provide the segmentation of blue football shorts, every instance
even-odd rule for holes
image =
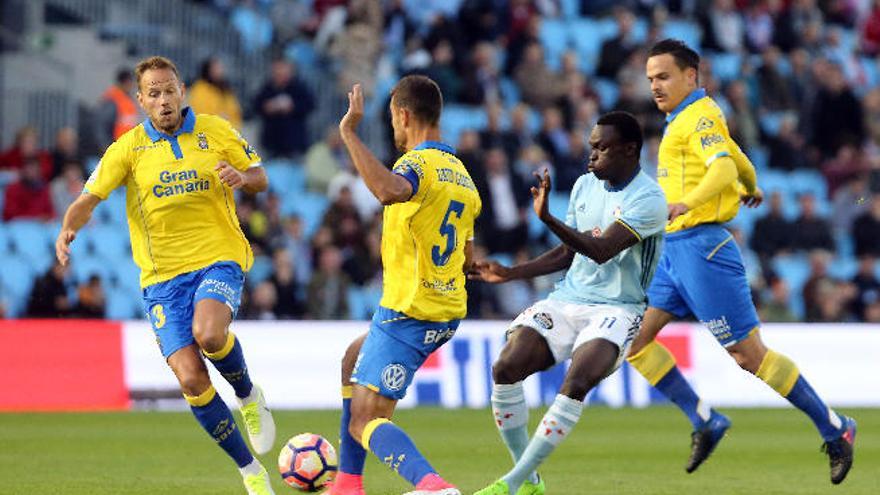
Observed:
[[[162,354],[166,359],[179,349],[195,343],[192,331],[195,304],[202,299],[212,299],[222,302],[231,310],[233,319],[238,312],[244,280],[244,274],[240,266],[234,262],[218,262],[202,269],[179,275],[169,280],[151,285],[143,289],[144,308],[150,321]]]
[[[731,233],[721,226],[712,224],[699,226],[682,231],[667,234],[664,248],[648,292],[649,306],[663,310],[681,318],[693,315],[705,325],[723,346],[728,347],[745,339],[760,323],[752,298],[740,252]]]
[[[404,398],[416,372],[432,352],[451,339],[459,326],[460,320],[437,322],[418,320],[381,306],[374,314],[368,335],[362,346],[353,371],[352,382],[366,387],[389,399],[398,400]]]

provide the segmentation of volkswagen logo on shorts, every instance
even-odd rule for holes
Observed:
[[[381,377],[383,385],[390,391],[398,391],[402,389],[406,381],[407,373],[406,369],[401,364],[389,364],[382,370]]]

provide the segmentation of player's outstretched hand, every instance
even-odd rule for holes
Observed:
[[[754,192],[750,194],[746,193],[741,195],[741,201],[744,206],[751,208],[756,208],[762,204],[764,197],[763,193],[761,189],[756,187]]]
[[[551,187],[551,181],[548,169],[544,168],[543,176],[536,172],[532,172],[538,181],[537,186],[531,187],[531,193],[533,197],[533,207],[536,214],[542,221],[549,218],[549,195]]]
[[[356,83],[348,94],[349,106],[348,110],[341,120],[339,126],[341,132],[354,131],[363,117],[364,111],[364,97],[360,83]]]
[[[479,261],[474,262],[468,275],[468,279],[492,283],[502,283],[510,280],[510,268],[504,266],[494,261]]]
[[[243,173],[237,170],[228,163],[224,161],[220,161],[215,168],[222,183],[233,189],[239,189],[245,185],[245,177]]]
[[[60,232],[56,240],[55,246],[56,252],[56,257],[62,266],[67,266],[70,254],[70,245],[76,236],[76,232],[71,229],[65,229]]]

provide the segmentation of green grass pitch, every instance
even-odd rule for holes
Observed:
[[[880,494],[880,409],[846,410],[859,421],[855,465],[847,480],[837,488],[829,484],[827,458],[819,452],[820,440],[809,420],[794,409],[726,410],[734,422],[731,431],[707,463],[691,476],[682,470],[689,448],[689,424],[673,407],[655,407],[641,410],[629,409],[586,408],[578,427],[542,469],[549,494],[688,494],[711,495],[736,494]],[[187,413],[132,412],[128,413],[60,414],[0,414],[0,494],[57,494],[74,495],[129,494],[245,494],[237,470]],[[408,431],[436,468],[468,494],[493,481],[510,467],[510,461],[486,410],[417,409],[400,411],[395,421]],[[336,441],[339,412],[276,412],[280,440],[308,430]],[[367,463],[366,484],[368,495],[401,494],[409,487],[372,457]],[[297,493],[283,485],[275,467],[276,451],[261,460],[272,473],[277,494]],[[532,411],[531,424],[535,425],[543,411]]]

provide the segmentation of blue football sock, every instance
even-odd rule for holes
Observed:
[[[227,454],[235,461],[239,468],[246,466],[254,460],[237,427],[231,411],[216,393],[212,385],[208,390],[197,397],[184,396],[189,404],[196,419],[201,425],[214,439]]]
[[[353,438],[349,432],[349,425],[351,417],[351,386],[343,387],[343,399],[342,414],[340,428],[340,437],[339,468],[340,472],[351,474],[360,475],[363,473],[365,461],[367,453],[360,443]]]
[[[245,361],[241,344],[231,331],[228,334],[227,342],[221,350],[213,353],[203,351],[206,357],[211,361],[214,366],[233,388],[237,397],[241,398],[245,398],[249,396],[253,386],[251,382]]]
[[[800,375],[786,398],[789,402],[809,416],[819,431],[824,440],[829,441],[833,440],[840,436],[843,423],[839,416],[825,404],[804,377]]]
[[[673,366],[655,385],[655,388],[682,410],[691,422],[695,430],[699,429],[709,417],[710,412],[708,408],[703,409],[700,399],[680,371],[677,366]]]
[[[383,463],[413,485],[417,485],[425,476],[436,472],[420,452],[404,431],[387,419],[379,418],[368,423],[364,431],[362,443],[369,446],[370,451],[374,453]]]

